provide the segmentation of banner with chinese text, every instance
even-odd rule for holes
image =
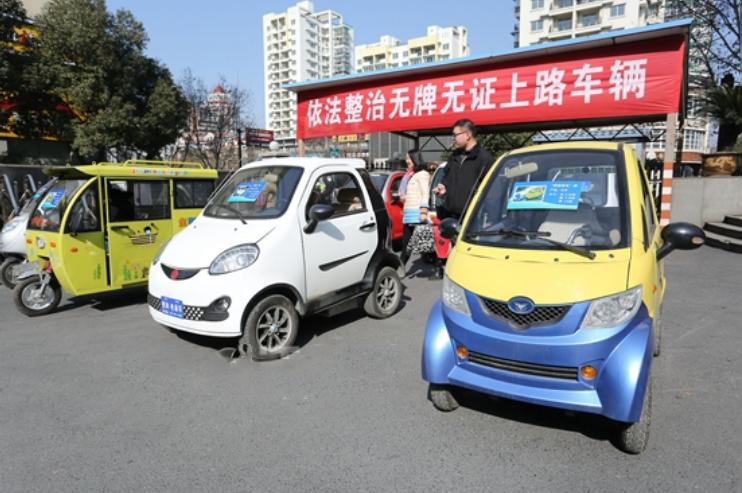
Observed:
[[[545,55],[516,61],[492,62],[487,66],[462,68],[431,74],[422,69],[396,78],[379,81],[349,80],[346,86],[300,91],[298,98],[298,138],[303,139],[342,134],[448,128],[459,118],[470,118],[477,125],[501,125],[598,119],[622,119],[678,112],[684,72],[685,37],[679,34],[645,41],[595,48],[549,56]]]

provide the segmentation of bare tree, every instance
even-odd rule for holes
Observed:
[[[251,99],[248,92],[236,85],[230,84],[221,76],[217,85],[210,91],[201,79],[194,75],[187,69],[180,81],[181,90],[189,103],[190,109],[187,127],[183,131],[176,150],[178,157],[184,160],[196,159],[202,162],[208,167],[216,169],[231,169],[239,167],[239,131],[253,125],[250,111]]]
[[[742,80],[742,55],[740,45],[740,32],[742,24],[742,0],[667,0],[667,18],[680,18],[687,17],[695,19],[691,34],[691,52],[690,56],[702,64],[705,69],[709,82],[714,85],[718,84],[724,75],[731,74],[738,81]],[[694,78],[700,74],[689,74]]]

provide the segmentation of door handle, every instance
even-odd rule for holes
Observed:
[[[110,227],[111,230],[116,231],[124,230],[129,229],[129,226],[123,225],[115,225]]]
[[[369,230],[375,227],[377,222],[371,221],[370,222],[362,224],[359,229],[362,230]]]

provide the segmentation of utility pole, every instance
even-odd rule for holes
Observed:
[[[237,148],[238,160],[237,169],[241,168],[242,164],[242,145],[241,134],[241,130],[239,127],[236,129],[237,135]]]

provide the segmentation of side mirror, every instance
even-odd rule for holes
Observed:
[[[305,227],[304,232],[308,234],[313,232],[320,221],[328,219],[334,214],[334,210],[332,206],[325,204],[315,204],[310,208],[309,213],[309,221]]]
[[[457,219],[453,218],[446,218],[441,221],[439,225],[439,232],[441,236],[452,241],[455,241],[455,239],[458,235],[460,231],[460,225]]]
[[[657,252],[657,260],[660,260],[676,249],[683,250],[690,250],[698,248],[704,244],[706,239],[705,234],[702,229],[695,225],[689,223],[680,222],[668,224],[662,231],[661,236],[664,242]]]

